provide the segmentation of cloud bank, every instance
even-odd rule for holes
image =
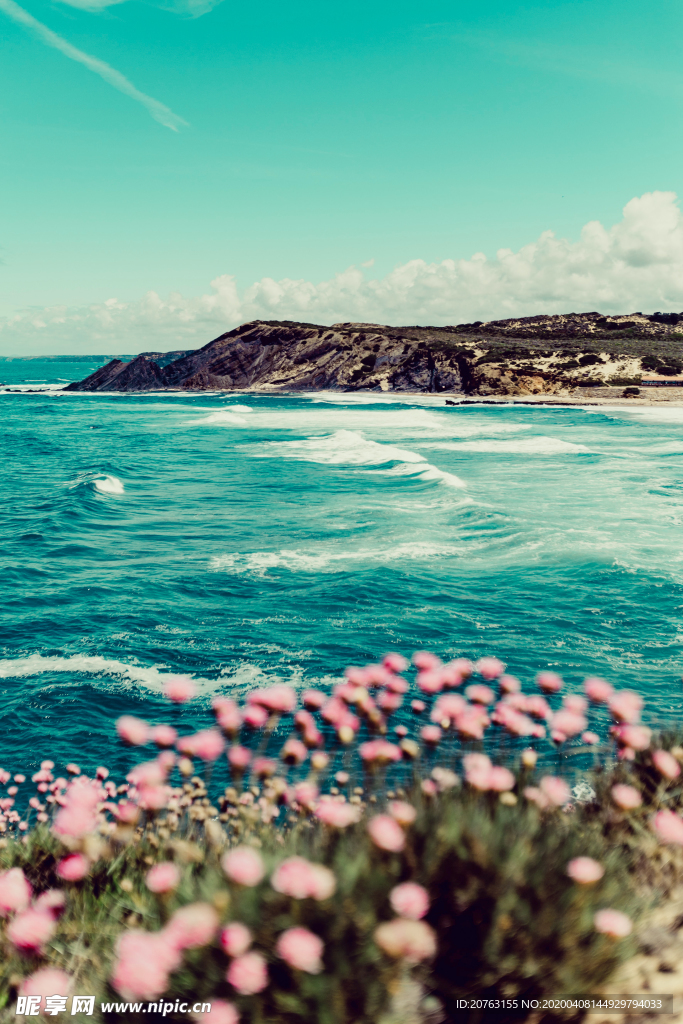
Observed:
[[[444,325],[534,314],[597,310],[604,313],[683,310],[683,218],[674,192],[652,192],[631,200],[623,209],[623,219],[608,229],[595,220],[585,225],[577,242],[557,238],[550,230],[516,252],[502,248],[492,260],[479,253],[468,259],[447,259],[437,264],[416,259],[399,266],[381,279],[372,279],[365,268],[352,267],[319,284],[304,280],[264,278],[240,292],[230,273],[215,277],[207,294],[189,298],[173,292],[166,299],[151,291],[133,303],[112,299],[80,309],[56,308],[25,311],[0,321],[0,351],[1,355],[52,353],[131,353],[144,350],[199,347],[224,331],[250,319],[288,319],[327,324],[342,321],[372,322],[395,325]]]
[[[106,63],[80,50],[36,19],[12,0],[0,0],[0,11],[4,12],[9,18],[27,28],[47,45],[60,51],[67,57],[83,65],[96,74],[114,88],[143,105],[157,122],[175,131],[187,123],[161,102],[143,93],[119,72]]]

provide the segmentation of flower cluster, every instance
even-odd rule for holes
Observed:
[[[125,715],[115,724],[119,738],[128,749],[155,748],[117,783],[104,765],[88,775],[75,763],[56,776],[54,761],[41,761],[29,796],[26,776],[0,769],[7,796],[0,797],[0,853],[8,866],[0,874],[0,928],[5,951],[24,980],[14,988],[22,995],[40,988],[51,970],[50,983],[72,991],[67,959],[60,953],[92,886],[105,893],[110,915],[101,925],[100,986],[126,1000],[153,1000],[183,992],[186,978],[215,1001],[225,1020],[278,1019],[278,990],[283,986],[295,1001],[341,999],[349,1021],[377,1012],[390,999],[391,978],[410,968],[447,1003],[454,986],[467,991],[451,922],[460,915],[465,929],[473,892],[506,876],[508,859],[524,856],[550,891],[591,912],[570,919],[592,922],[578,943],[586,971],[608,972],[632,926],[631,916],[611,905],[625,892],[622,878],[605,863],[605,836],[616,830],[623,850],[646,825],[656,847],[683,847],[683,822],[677,796],[683,749],[660,741],[640,722],[643,700],[598,678],[586,679],[582,693],[563,694],[563,680],[553,671],[540,672],[532,693],[496,658],[441,660],[429,652],[413,656],[414,681],[408,679],[409,661],[394,653],[377,664],[350,668],[330,692],[279,685],[252,691],[242,705],[227,695],[213,699],[213,723],[184,735],[174,726]],[[573,753],[614,762],[600,793],[581,801],[565,776]],[[177,675],[166,680],[165,697],[176,706],[198,699],[192,678]],[[512,905],[489,925],[510,935],[523,928]],[[511,819],[500,815],[518,815],[518,847],[505,832]],[[508,752],[503,765],[492,753],[503,742]],[[357,964],[338,975],[340,957]],[[30,860],[42,842],[41,867]],[[497,905],[482,888],[482,905]]]

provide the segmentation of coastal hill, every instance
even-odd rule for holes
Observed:
[[[115,358],[85,379],[67,386],[68,391],[231,390],[289,391],[330,390],[352,391],[365,390],[487,395],[580,394],[584,388],[614,389],[638,386],[645,376],[675,378],[683,373],[683,313],[610,315],[593,313],[549,315],[439,327],[393,327],[362,323],[342,323],[329,326],[284,321],[252,321],[224,334],[194,352],[143,353],[127,362]]]

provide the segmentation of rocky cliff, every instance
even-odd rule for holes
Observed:
[[[683,314],[661,314],[606,317],[594,312],[455,325],[451,327],[388,327],[374,324],[346,323],[327,326],[288,322],[256,321],[227,332],[197,351],[142,354],[127,362],[115,359],[82,381],[69,385],[66,391],[141,391],[162,389],[295,391],[300,390],[362,390],[488,394],[568,394],[577,388],[637,384],[645,371],[659,371],[677,376],[683,369]]]

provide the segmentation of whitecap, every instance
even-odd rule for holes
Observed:
[[[423,443],[418,446],[424,449],[462,451],[473,451],[485,453],[518,454],[543,454],[584,453],[590,450],[583,445],[568,442],[561,439],[547,436],[537,436],[509,440],[487,439],[460,441]]]
[[[367,439],[360,432],[341,429],[332,434],[295,441],[267,442],[262,445],[260,451],[252,452],[255,457],[269,457],[276,456],[330,465],[382,465],[392,461],[405,462],[425,462],[425,457],[415,452],[387,444],[383,444]]]
[[[218,410],[200,418],[188,421],[188,426],[211,425],[242,425],[247,424],[247,419],[241,416],[227,410]]]
[[[466,550],[464,545],[447,545],[416,541],[397,544],[387,548],[370,548],[317,551],[294,549],[266,552],[228,553],[212,558],[208,566],[211,571],[225,572],[231,575],[248,575],[262,578],[266,576],[269,569],[279,568],[294,572],[344,571],[353,563],[367,562],[384,564],[403,561],[430,560],[451,556],[462,556]]]
[[[45,657],[37,653],[23,658],[0,660],[0,679],[23,678],[48,673],[73,673],[97,676],[117,677],[123,681],[140,684],[153,691],[161,692],[166,679],[175,673],[160,671],[158,667],[134,665],[96,655],[77,655],[65,657]],[[200,689],[214,686],[213,682],[209,680],[194,679]]]
[[[119,495],[124,493],[124,485],[119,479],[111,475],[106,475],[103,477],[98,477],[93,479],[94,486],[99,492],[109,494],[115,494]]]

